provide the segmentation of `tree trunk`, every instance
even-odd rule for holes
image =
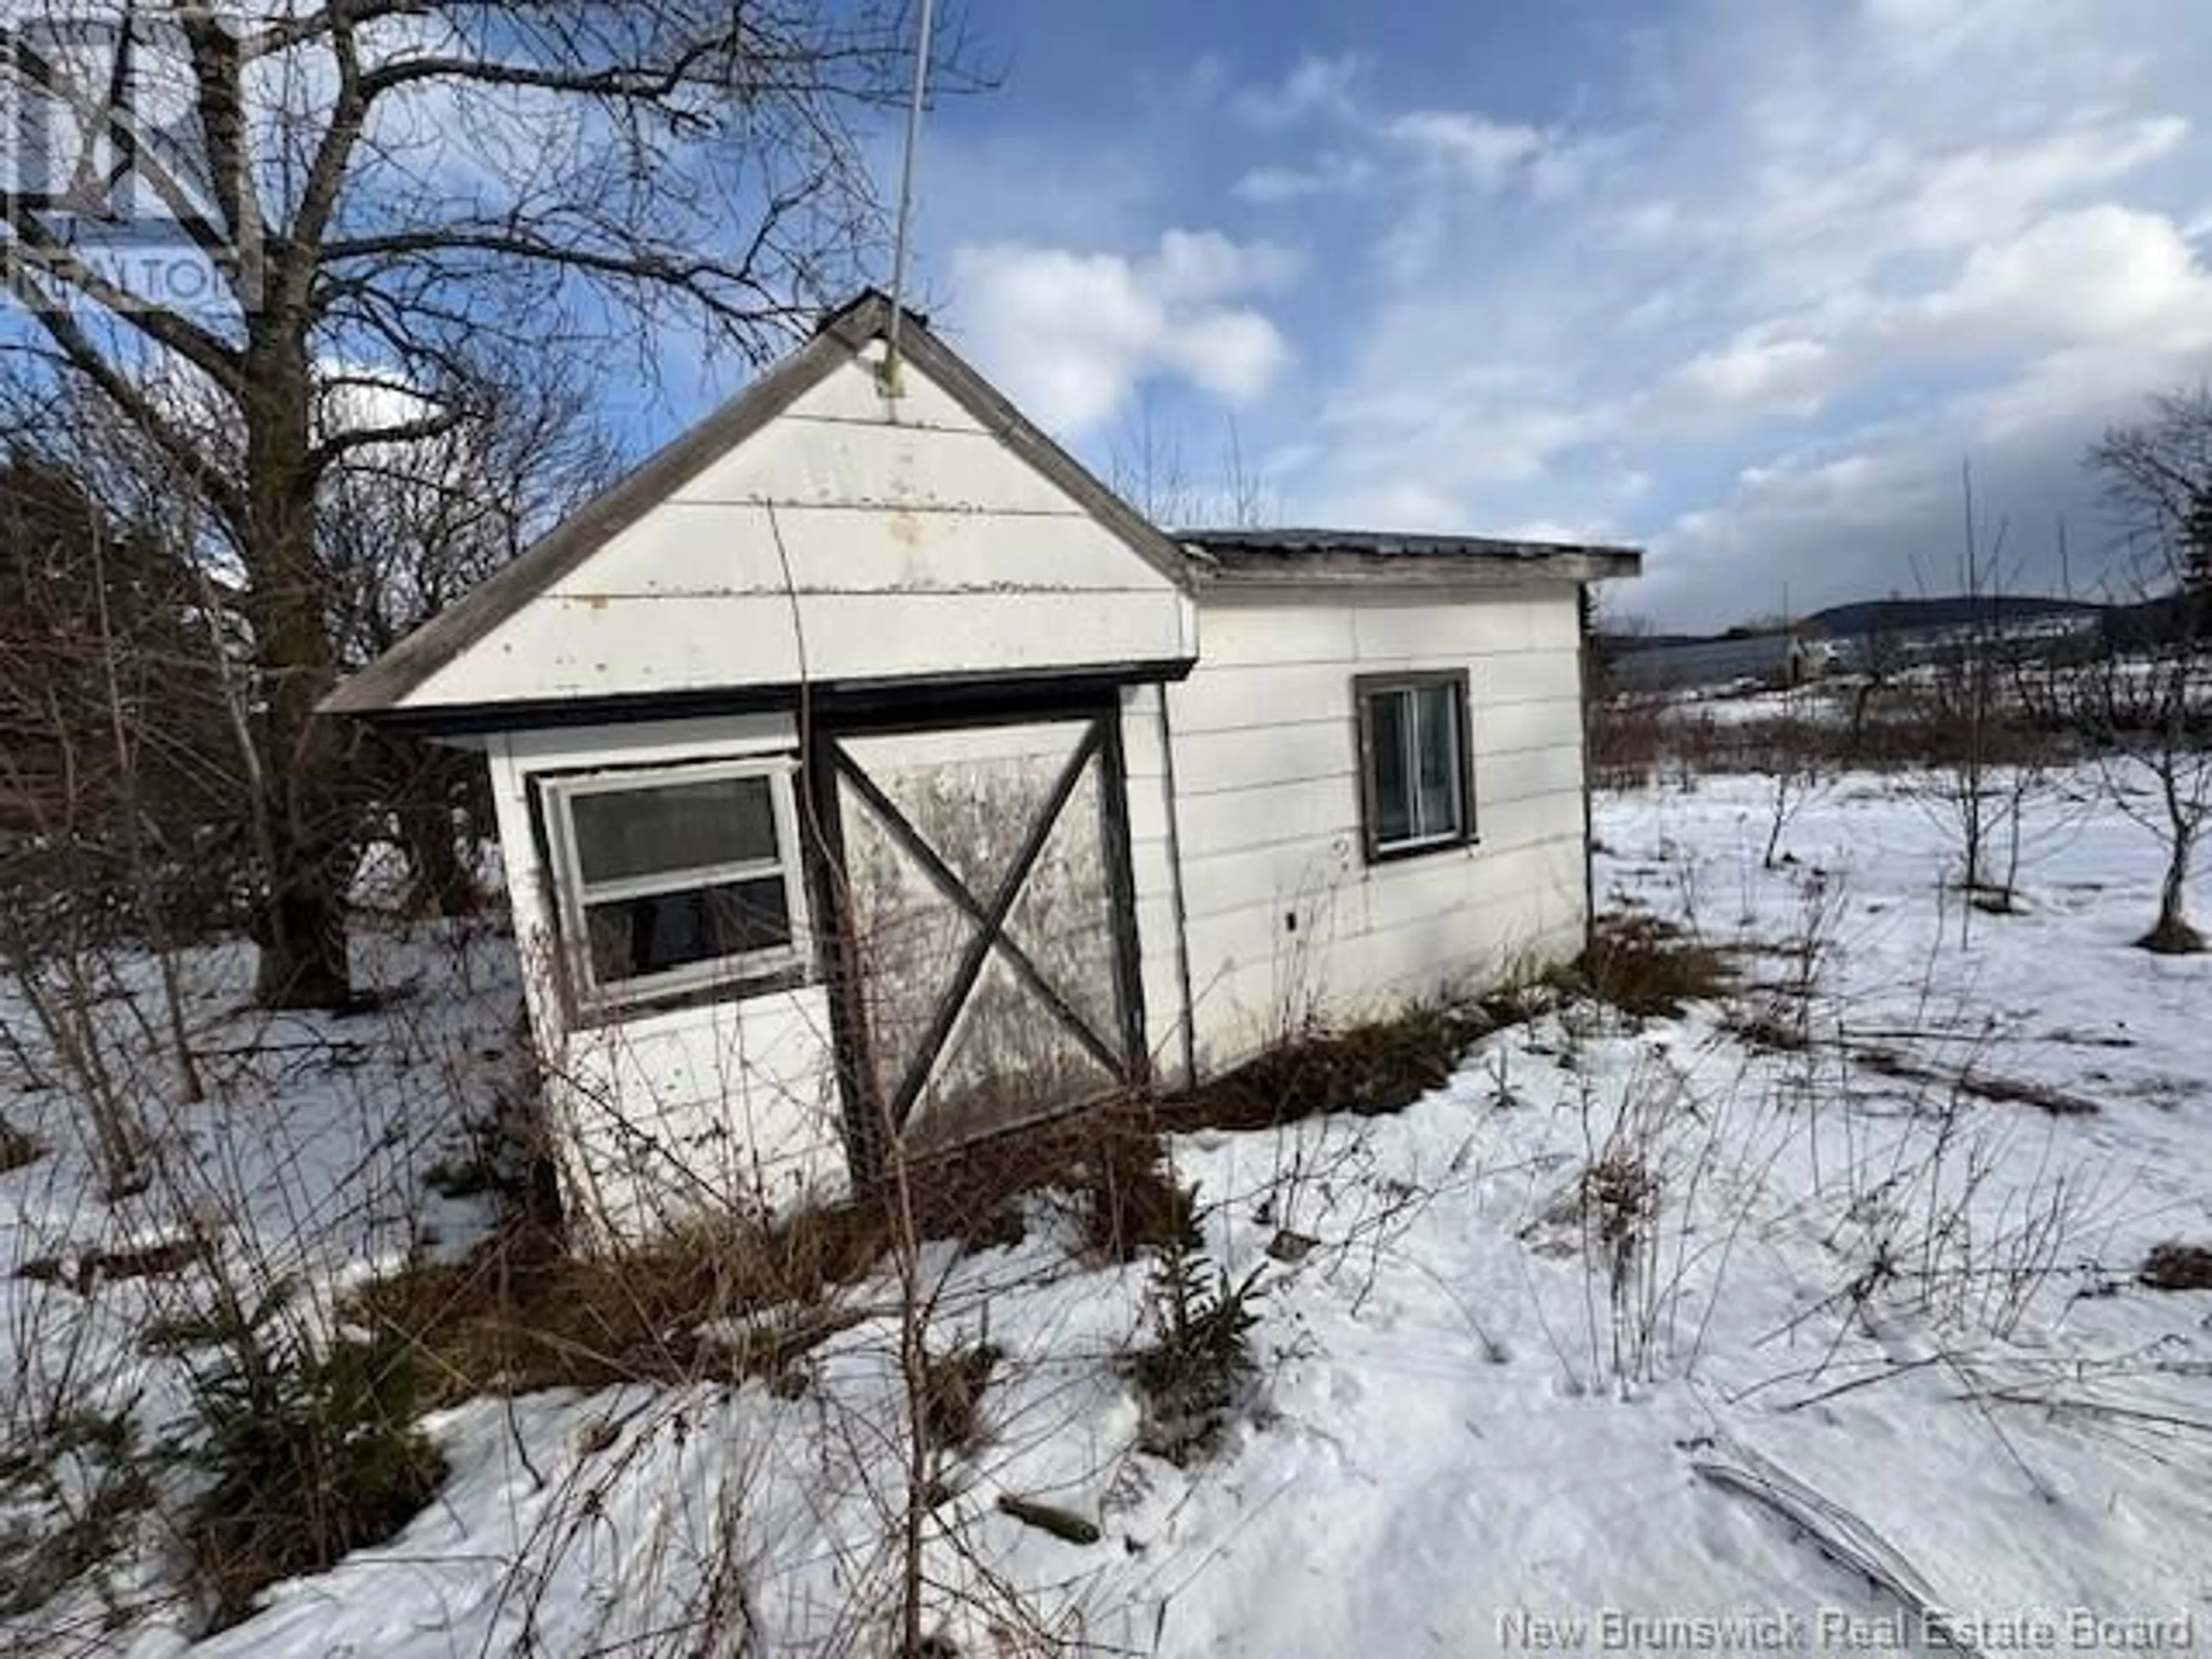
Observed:
[[[479,758],[386,732],[368,735],[358,747],[355,774],[362,780],[380,814],[392,823],[407,866],[409,880],[402,907],[410,916],[453,919],[477,914],[484,900],[467,856],[477,840],[476,811],[485,768]]]
[[[2148,950],[2165,954],[2191,954],[2204,949],[2204,939],[2188,922],[2185,913],[2185,887],[2187,871],[2193,848],[2194,833],[2179,829],[2171,836],[2168,863],[2162,885],[2159,918],[2152,931],[2139,942]]]
[[[347,892],[355,864],[355,827],[343,801],[344,738],[315,708],[336,681],[325,580],[315,556],[310,377],[303,339],[274,324],[248,354],[241,407],[246,434],[246,512],[240,538],[249,576],[247,601],[264,702],[261,723],[265,898],[255,998],[266,1007],[343,1009],[353,1000],[347,952]]]
[[[410,915],[453,919],[475,915],[482,904],[482,895],[461,853],[455,816],[441,793],[432,799],[406,804],[398,815],[410,872],[410,886],[405,906]]]
[[[279,874],[267,901],[256,977],[255,1000],[264,1008],[344,1010],[353,1004],[353,994],[346,949],[346,916],[343,899],[329,884],[309,874],[309,854],[279,843]]]

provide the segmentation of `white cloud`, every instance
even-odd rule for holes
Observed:
[[[2039,218],[2018,234],[1970,249],[1947,285],[1917,295],[1874,299],[1831,313],[1828,338],[1751,334],[1687,359],[1637,404],[1645,425],[1681,434],[1723,431],[1760,416],[1808,419],[1843,392],[1905,372],[1973,362],[2005,364],[2018,379],[2010,394],[2000,388],[1957,398],[1957,429],[1971,431],[1978,411],[2006,409],[2002,424],[2014,429],[2035,410],[2050,418],[2122,386],[2170,374],[2212,339],[2212,277],[2171,219],[2106,204]]]
[[[1678,368],[1646,400],[1641,411],[1648,419],[1666,422],[1699,422],[1769,414],[1803,416],[1817,412],[1842,379],[1835,352],[1818,340],[1787,337],[1770,340],[1741,339],[1725,347],[1694,356]]]
[[[2163,116],[2138,121],[2118,118],[2092,120],[2045,137],[2007,146],[1979,145],[1945,156],[1933,164],[1901,210],[1901,231],[1911,245],[1929,248],[1963,248],[2020,228],[2046,204],[2112,183],[2173,152],[2188,137],[2189,123],[2177,117]]]
[[[1231,100],[1231,107],[1244,122],[1261,130],[1279,130],[1318,118],[1348,118],[1356,110],[1355,88],[1366,70],[1366,61],[1360,54],[1348,52],[1333,56],[1305,55],[1279,82],[1244,87]]]
[[[1960,453],[1928,446],[1926,433],[1887,434],[1867,449],[1838,454],[1814,452],[1746,469],[1719,501],[1683,514],[1656,537],[1633,605],[1638,611],[1689,611],[1694,620],[1737,620],[1752,612],[1790,608],[1801,613],[1834,602],[1891,592],[1938,593],[1950,591],[1944,580],[1961,537]],[[1915,545],[1903,565],[1871,581],[1863,565],[1864,551],[1904,526],[1911,531]],[[1716,617],[1708,610],[1713,589],[1726,588],[1729,607]]]
[[[1295,253],[1267,241],[1238,242],[1217,231],[1169,230],[1162,235],[1157,254],[1136,267],[1143,277],[1168,301],[1205,301],[1238,293],[1280,289],[1295,276],[1299,264]]]
[[[1577,406],[1536,378],[1468,361],[1431,339],[1423,376],[1393,385],[1367,377],[1324,400],[1319,426],[1325,442],[1319,462],[1295,481],[1294,515],[1386,528],[1477,531],[1495,527],[1497,515],[1478,520],[1468,509],[1470,497],[1492,497],[1544,480],[1568,453],[1601,444],[1620,423],[1620,409],[1604,404]]]
[[[2025,56],[2012,61],[2007,82],[1990,82],[1984,71],[2016,52],[2041,55],[2062,49],[2083,30],[2108,21],[2111,10],[2098,0],[1861,0],[1858,20],[1873,66],[1886,72],[1905,74],[1926,82],[1963,70],[1972,76],[1959,92],[1987,99],[1996,88],[2030,82],[2045,68],[2036,55]],[[2118,36],[2107,36],[2098,56],[2109,64],[2118,56],[2106,42]]]
[[[1295,256],[1269,243],[1234,241],[1216,231],[1170,230],[1152,252],[1139,258],[1020,243],[975,244],[957,249],[952,262],[956,316],[978,360],[1036,420],[1056,432],[1074,436],[1097,430],[1125,409],[1141,384],[1156,376],[1171,375],[1232,404],[1248,404],[1266,392],[1289,364],[1292,353],[1279,329],[1250,300],[1284,287],[1297,273]]]
[[[1234,195],[1258,205],[1273,205],[1359,191],[1387,175],[1417,185],[1493,193],[1517,185],[1546,200],[1571,193],[1583,179],[1590,159],[1582,148],[1526,124],[1498,120],[1475,110],[1418,109],[1387,116],[1370,115],[1347,102],[1335,111],[1352,141],[1297,163],[1262,165],[1245,172],[1232,188]]]
[[[1792,526],[1850,533],[1878,526],[1901,506],[1927,506],[1942,499],[1945,474],[1954,492],[1958,487],[1958,460],[1949,458],[1914,465],[1911,445],[1901,441],[1832,458],[1784,459],[1773,465],[1747,468],[1740,475],[1731,503],[1686,514],[1674,528],[1684,538],[1705,538],[1737,553],[1756,553],[1759,543],[1773,541],[1777,532]]]
[[[1925,301],[1923,315],[1936,327],[2007,339],[2065,343],[2128,337],[2152,325],[2201,320],[2212,312],[2212,285],[2179,229],[2165,217],[2107,204],[2045,218],[2007,240],[1974,249],[1953,283]]]
[[[1212,308],[1174,325],[1160,338],[1158,348],[1160,360],[1196,385],[1234,404],[1249,404],[1267,391],[1290,360],[1289,348],[1273,322],[1249,309]]]
[[[2014,489],[2027,513],[2087,512],[2093,504],[2074,464],[2082,437],[2148,391],[2212,369],[2212,222],[2201,183],[2212,162],[2212,12],[2143,0],[1876,0],[1795,9],[1757,0],[1686,0],[1614,61],[1626,77],[1558,112],[1389,108],[1387,59],[1364,82],[1358,154],[1410,161],[1358,199],[1370,265],[1349,267],[1341,288],[1357,333],[1320,405],[1329,442],[1292,480],[1288,508],[1407,509],[1474,531],[1511,524],[1618,524],[1658,546],[1645,590],[1685,621],[1728,621],[1771,565],[1802,561],[1790,580],[1874,592],[1913,584],[1908,567],[1951,530],[1960,459],[1985,456],[1991,494]]]
[[[1241,176],[1231,190],[1237,198],[1256,205],[1274,205],[1319,197],[1341,195],[1359,190],[1373,181],[1377,169],[1366,157],[1340,151],[1326,151],[1304,166],[1268,166],[1254,168]]]
[[[1483,190],[1499,190],[1535,161],[1547,147],[1544,134],[1525,125],[1498,122],[1475,112],[1425,110],[1404,114],[1389,122],[1388,134],[1413,154],[1421,164]]]
[[[1135,139],[1111,129],[1066,157],[1044,150],[1004,206],[960,234],[947,312],[989,371],[1057,430],[1098,437],[1148,385],[1180,385],[1242,406],[1240,429],[1287,519],[1468,530],[1606,531],[1655,547],[1637,607],[1688,623],[1796,604],[1913,586],[1916,557],[1936,586],[1955,532],[1958,465],[1972,455],[1993,511],[2038,524],[2094,506],[2075,465],[2084,438],[2149,391],[2212,369],[2212,9],[2169,0],[1673,0],[1633,32],[1593,46],[1554,102],[1534,76],[1506,102],[1451,100],[1380,34],[1375,55],[1308,55],[1267,85],[1235,87],[1212,69],[1193,117],[1229,126]],[[1164,222],[1213,223],[1206,191],[1295,221],[1299,244],[1328,252],[1297,274],[1282,250],[1203,232],[1154,239]],[[1053,188],[1051,172],[1106,149],[1134,160],[1116,193]],[[1299,398],[1270,397],[1283,386],[1293,315],[1301,343]]]
[[[1616,524],[1607,517],[1596,516],[1575,520],[1539,518],[1502,526],[1489,532],[1510,540],[1574,544],[1600,544],[1619,543],[1625,538]]]
[[[1246,125],[1264,132],[1285,132],[1319,119],[1328,121],[1340,142],[1304,160],[1254,167],[1237,179],[1231,193],[1255,205],[1276,205],[1358,192],[1379,181],[1489,194],[1519,186],[1540,200],[1567,196],[1582,184],[1593,158],[1589,149],[1554,132],[1471,109],[1428,107],[1395,112],[1377,110],[1362,92],[1374,69],[1364,56],[1307,57],[1281,82],[1245,88],[1231,102]]]

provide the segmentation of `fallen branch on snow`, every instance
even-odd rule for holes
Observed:
[[[1825,1556],[1847,1569],[1856,1571],[1886,1591],[1914,1614],[1923,1632],[1931,1635],[1947,1630],[1946,1601],[1895,1547],[1867,1523],[1756,1451],[1730,1443],[1692,1460],[1696,1474],[1721,1487],[1750,1498],[1800,1528]],[[1978,1651],[1950,1632],[1950,1645],[1954,1650],[1973,1657]]]

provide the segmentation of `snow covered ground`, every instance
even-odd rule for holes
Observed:
[[[1477,1043],[1449,1083],[1400,1114],[1180,1138],[1175,1172],[1199,1183],[1207,1253],[1234,1280],[1257,1271],[1256,1373],[1212,1455],[1182,1468],[1138,1449],[1141,1409],[1125,1360],[1150,1331],[1149,1267],[1088,1259],[1066,1206],[1035,1197],[1018,1243],[926,1250],[933,1352],[985,1340],[1000,1350],[974,1447],[943,1457],[925,1538],[929,1626],[961,1655],[1069,1651],[1255,1656],[1600,1650],[1933,1651],[1923,1615],[1948,1609],[1962,1646],[2074,1651],[2212,1647],[2212,1291],[2155,1291],[2136,1277],[2154,1245],[2212,1241],[2212,958],[2155,958],[2130,945],[2154,917],[2161,849],[2097,799],[2086,773],[2033,802],[2014,915],[1965,910],[1941,820],[1900,777],[1854,775],[1822,786],[1785,824],[1784,863],[1764,868],[1772,785],[1736,777],[1600,799],[1601,905],[1667,918],[1729,952],[1740,981],[1728,995],[1647,1022],[1568,1000]],[[440,1498],[392,1541],[271,1592],[264,1612],[202,1644],[210,1656],[890,1652],[903,1489],[897,1283],[887,1272],[836,1293],[852,1322],[805,1358],[803,1389],[719,1382],[472,1401],[431,1421],[452,1471]],[[313,1272],[344,1282],[422,1248],[458,1249],[479,1218],[390,1170],[443,1154],[504,1024],[491,995],[445,1000],[407,1059],[377,1044],[246,1090],[274,1118],[210,1115],[192,1135],[230,1140],[245,1187],[347,1224],[280,1227],[276,1199],[252,1199],[276,1236],[315,1239]],[[71,1292],[9,1278],[10,1376],[60,1316],[100,1323],[118,1390],[157,1417],[160,1365],[125,1340],[149,1280]],[[0,1178],[1,1249],[19,1263],[95,1208],[63,1152]],[[106,1630],[78,1619],[70,1648],[163,1654],[185,1646],[183,1610],[155,1605]],[[1000,1511],[1007,1493],[1075,1512],[1100,1534],[1076,1544]],[[59,1149],[71,1136],[28,1094],[3,1109]],[[11,1627],[59,1652],[53,1611]],[[1295,1261],[1268,1254],[1285,1231],[1313,1243]]]
[[[60,1018],[80,994],[93,1015],[61,1059],[39,1013],[16,983],[0,990],[0,1120],[38,1150],[33,1160],[0,1172],[0,1653],[100,1650],[106,1622],[153,1608],[156,1621],[191,1622],[191,1609],[173,1603],[174,1543],[155,1516],[116,1562],[113,1584],[84,1583],[28,1615],[5,1616],[46,1569],[39,1552],[123,1486],[128,1466],[158,1458],[188,1413],[184,1357],[160,1333],[204,1322],[230,1289],[249,1306],[283,1298],[300,1325],[324,1324],[341,1292],[414,1259],[465,1252],[492,1221],[489,1199],[441,1193],[473,1159],[470,1124],[489,1119],[516,1066],[511,1047],[516,993],[512,943],[482,924],[443,924],[398,933],[370,921],[356,933],[356,969],[388,1006],[352,1017],[262,1013],[248,1006],[253,960],[245,948],[191,951],[175,962],[198,1098],[173,1056],[156,961],[129,953],[71,959],[87,976],[72,988],[58,969],[46,982],[48,1012]],[[142,1188],[112,1199],[86,1105],[94,1079],[134,1127]],[[123,1456],[94,1430],[106,1419],[129,1425],[134,1438]],[[191,1486],[188,1461],[175,1490]]]

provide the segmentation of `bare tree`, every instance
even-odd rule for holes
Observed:
[[[116,520],[69,474],[19,453],[0,473],[0,966],[76,1097],[92,1151],[112,1195],[138,1190],[144,1177],[145,1132],[131,1100],[128,1024],[104,1020],[121,985],[113,947],[150,950],[160,976],[164,1030],[137,1032],[172,1054],[179,1097],[198,1100],[202,1085],[188,1041],[174,950],[181,918],[219,902],[223,857],[198,834],[210,779],[224,756],[217,702],[189,627],[185,578],[148,526]]]
[[[1785,859],[1783,839],[1787,829],[1820,791],[1820,742],[1816,726],[1822,716],[1809,710],[1804,684],[1792,684],[1784,693],[1782,714],[1768,726],[1766,755],[1764,766],[1768,790],[1768,830],[1761,863],[1768,870],[1778,869]]]
[[[477,414],[498,379],[485,365],[521,349],[557,355],[629,339],[647,359],[661,328],[763,360],[854,270],[878,233],[855,123],[901,95],[912,37],[896,0],[329,0],[329,3],[53,3],[11,6],[0,29],[0,91],[46,136],[79,134],[84,143],[0,195],[0,281],[34,321],[22,344],[31,374],[90,389],[204,501],[210,561],[230,579],[252,653],[254,741],[269,858],[260,908],[258,995],[273,1005],[341,1005],[349,1000],[344,906],[356,831],[342,795],[349,736],[314,713],[341,663],[321,536],[331,475],[356,456],[453,432]],[[185,289],[176,261],[133,261],[88,252],[87,231],[158,215],[205,274]],[[955,71],[937,84],[959,84],[957,27],[939,35]]]
[[[1267,524],[1272,514],[1271,493],[1263,473],[1255,469],[1245,453],[1241,432],[1233,415],[1225,419],[1222,445],[1215,459],[1211,483],[1200,481],[1188,466],[1180,432],[1160,421],[1152,394],[1142,391],[1127,430],[1113,442],[1106,471],[1110,488],[1154,524],[1166,530],[1210,528],[1257,528]]]
[[[1265,477],[1252,468],[1245,455],[1240,427],[1232,413],[1227,418],[1222,461],[1222,509],[1227,526],[1248,529],[1265,526],[1279,509],[1279,502],[1272,503]]]
[[[1862,634],[1856,652],[1859,680],[1853,696],[1850,738],[1855,749],[1864,743],[1875,700],[1889,688],[1903,666],[1901,644],[1893,619],[1903,597],[1893,591],[1887,599],[1873,606],[1871,619]]]
[[[2007,635],[2003,559],[2008,528],[2003,523],[1984,534],[1970,465],[1961,469],[1963,540],[1959,571],[1966,615],[1956,635],[1942,641],[1925,672],[1928,725],[1932,744],[1921,799],[1958,848],[1961,945],[1968,943],[1975,912],[2008,913],[2014,906],[2026,814],[2043,775],[2031,745],[2023,740],[2009,659],[2014,645]]]
[[[614,477],[618,457],[594,417],[592,396],[567,366],[515,363],[469,422],[429,439],[355,450],[327,475],[321,504],[319,557],[334,604],[333,632],[343,666],[353,668],[374,659],[520,552],[533,538]],[[370,810],[389,821],[410,865],[410,910],[447,915],[468,914],[481,898],[462,847],[485,834],[489,807],[482,757],[381,730],[362,735],[356,772]]]
[[[2174,593],[2198,593],[2212,587],[2212,387],[2202,386],[2154,395],[2145,421],[2112,428],[2087,451],[2087,465],[2099,478],[2106,503],[2134,557],[2123,574],[2132,584],[2145,582]]]
[[[1200,492],[1190,477],[1179,436],[1160,422],[1150,389],[1140,389],[1129,431],[1113,443],[1106,474],[1111,489],[1153,524],[1170,528],[1187,527],[1195,520]]]
[[[179,913],[205,908],[227,860],[201,832],[216,803],[235,787],[215,682],[193,613],[191,581],[149,521],[115,513],[72,471],[24,448],[0,465],[0,850],[12,875],[26,883],[7,900],[16,908],[66,901],[113,924],[161,933]]]
[[[2154,951],[2177,954],[2203,950],[2203,938],[2186,920],[2186,890],[2191,860],[2212,817],[2212,744],[2208,744],[2208,713],[2212,713],[2212,393],[2202,389],[2154,397],[2148,420],[2112,430],[2088,450],[2085,463],[2099,478],[2121,535],[2109,586],[2139,602],[2107,620],[2108,648],[2093,681],[2086,713],[2104,754],[2131,764],[2137,775],[2112,777],[2114,804],[2161,839],[2167,854],[2157,921],[2139,943]],[[2150,787],[2136,787],[2147,772]]]

